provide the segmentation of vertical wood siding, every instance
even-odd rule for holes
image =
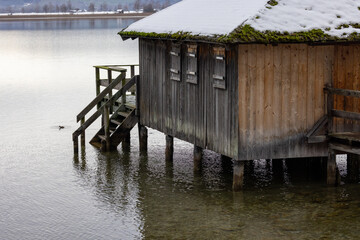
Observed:
[[[350,89],[360,91],[360,45],[338,45],[335,47],[334,82],[333,86],[336,88]],[[334,101],[334,108],[340,110],[355,112],[360,113],[360,99],[354,98],[353,97],[335,96]],[[334,122],[334,131],[342,132],[351,131],[360,131],[360,121],[351,120],[343,119],[336,119]]]
[[[197,83],[187,82],[187,66],[195,66],[194,62],[190,64],[187,55],[188,47],[186,43],[181,44],[181,74],[180,81],[171,80],[169,70],[171,63],[169,53],[172,47],[173,42],[139,39],[141,84],[140,89],[140,122],[145,125],[194,144],[203,148],[207,148],[230,157],[237,158],[238,154],[238,94],[237,47],[230,48],[227,52],[227,67],[226,90],[213,88],[213,68],[214,62],[213,45],[205,44],[197,44]]]
[[[288,158],[318,156],[326,155],[325,145],[314,144],[310,145],[305,142],[304,134],[325,114],[325,106],[323,89],[324,84],[332,81],[332,70],[334,51],[334,46],[310,46],[303,44],[281,44],[277,46],[251,44],[253,45],[239,45],[239,63],[238,67],[239,73],[239,159],[278,158]]]

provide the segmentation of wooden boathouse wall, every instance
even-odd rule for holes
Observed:
[[[181,57],[180,81],[170,80],[171,57],[169,53],[177,43],[170,41],[139,39],[140,67],[141,84],[140,89],[140,123],[175,137],[194,144],[199,147],[206,148],[236,159],[238,155],[238,88],[237,63],[238,55],[236,46],[228,48],[226,52],[226,89],[217,88],[213,86],[214,58],[213,45],[205,43],[196,44],[197,52],[197,83],[187,81],[187,71],[189,64],[187,54],[188,44],[179,44]]]
[[[256,44],[239,45],[239,113],[240,136],[239,147],[239,159],[280,158],[327,156],[326,144],[307,144],[305,135],[325,113],[325,99],[323,91],[324,85],[331,82],[334,57],[334,46],[311,46],[304,44],[280,44],[276,46]]]
[[[213,73],[216,68],[214,58],[216,45],[205,43],[178,43],[168,40],[156,40],[139,38],[141,88],[140,89],[140,123],[169,135],[239,160],[249,160],[263,158],[291,158],[327,156],[327,143],[308,144],[305,135],[326,112],[326,97],[324,93],[324,85],[329,84],[336,88],[360,90],[360,45],[324,45],[290,44],[267,45],[261,44],[243,44],[226,46],[226,60],[225,89],[214,87]],[[360,112],[360,100],[336,95],[334,105],[336,109],[356,112]],[[187,71],[191,63],[188,57],[189,45],[195,46],[197,58],[196,63],[196,83],[188,81]],[[359,125],[350,120],[334,119],[334,130],[339,131],[359,130]],[[171,75],[172,61],[170,52],[177,48],[180,54],[179,81],[173,80]]]

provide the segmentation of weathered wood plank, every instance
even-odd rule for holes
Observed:
[[[315,95],[316,77],[316,47],[314,46],[309,46],[308,49],[308,67],[307,65],[308,73],[308,77],[307,98],[306,96],[307,102],[307,126],[308,128],[312,127],[315,122],[316,122],[315,115],[315,106],[316,102]]]
[[[239,81],[238,86],[239,90],[239,154],[238,152],[239,157],[236,159],[247,159],[247,142],[249,134],[248,123],[248,107],[249,94],[247,90],[247,86],[249,85],[248,80],[248,45],[239,45],[238,48],[239,61],[238,65],[239,77]]]
[[[273,104],[274,126],[275,131],[273,135],[272,136],[272,156],[276,156],[281,155],[280,150],[281,152],[280,145],[282,123],[281,118],[282,120],[282,96],[281,96],[283,81],[282,83],[282,78],[281,74],[282,70],[282,48],[281,46],[277,46],[275,47],[274,48],[274,76],[273,97],[274,95]]]
[[[339,95],[353,97],[360,98],[360,91],[356,90],[345,89],[333,88],[329,87],[325,87],[324,90],[325,91],[331,93],[329,94],[334,94]]]
[[[256,52],[254,53],[256,58],[256,88],[255,92],[256,110],[255,122],[256,126],[256,143],[262,146],[264,145],[264,124],[263,126],[264,118],[264,97],[265,91],[264,87],[265,69],[265,60],[264,55],[265,49],[265,45],[259,44],[257,45],[256,46]],[[259,155],[264,155],[264,149],[265,148],[261,147],[259,151]]]
[[[290,127],[291,111],[291,98],[290,94],[291,84],[291,46],[286,44],[287,45],[281,45],[282,66],[281,73],[282,88],[281,91],[282,98],[281,102],[282,106],[281,119],[281,136],[286,138],[289,134],[291,129]],[[289,147],[290,143],[288,143],[287,146],[282,146],[282,152],[287,156],[289,152]]]
[[[274,92],[273,87],[274,89],[274,47],[271,45],[267,45],[264,50],[265,52],[264,57],[265,65],[264,72],[265,70],[264,79],[264,137],[264,142],[268,147],[265,149],[264,154],[271,157],[272,147],[271,142],[271,138],[274,134],[276,130],[274,127],[275,122],[274,119],[274,114],[273,110],[274,106],[273,107]]]
[[[228,127],[228,135],[230,139],[228,146],[228,151],[229,151],[227,156],[237,159],[238,155],[238,145],[239,123],[239,106],[238,102],[239,102],[238,86],[239,82],[238,69],[238,48],[234,46],[230,48],[229,61],[228,68],[227,68],[229,79],[229,90],[227,98],[228,98],[229,105],[228,109],[230,117],[228,121],[229,126]]]
[[[354,120],[360,120],[360,113],[344,111],[340,110],[336,110],[334,109],[332,110],[331,111],[331,115],[335,117],[344,118]]]
[[[300,103],[298,101],[298,95],[300,91],[299,86],[299,45],[295,44],[290,46],[290,97],[290,103],[289,101],[290,108],[288,113],[289,117],[289,129],[287,135],[294,135],[299,134],[300,125],[299,118],[299,107]],[[298,142],[293,140],[289,139],[289,153],[296,155],[300,155],[300,151],[298,148]]]
[[[298,122],[297,124],[299,125],[300,131],[305,131],[312,126],[307,126],[307,92],[308,78],[307,74],[308,70],[308,46],[304,44],[300,44],[299,47],[299,55],[298,82],[298,96],[297,100],[298,104]]]
[[[249,133],[247,141],[247,146],[248,156],[252,156],[254,155],[256,139],[256,105],[257,103],[256,98],[258,97],[256,92],[257,84],[256,77],[257,73],[256,64],[256,45],[249,45],[248,60],[248,71],[249,85],[247,85],[247,91],[249,91],[248,112],[248,126]]]

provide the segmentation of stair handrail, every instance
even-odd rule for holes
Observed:
[[[119,98],[129,89],[136,83],[139,75],[136,75],[127,83],[115,94],[104,104],[89,118],[73,133],[73,142],[77,141],[78,136],[85,130],[100,116],[101,116],[105,108],[105,107],[109,107]],[[97,102],[96,104],[93,106],[96,106]]]
[[[97,106],[98,103],[103,100],[104,97],[113,90],[113,88],[121,82],[126,77],[126,73],[125,72],[121,72],[121,74],[110,83],[108,87],[107,87],[98,95],[77,115],[77,122],[79,122],[93,107]]]

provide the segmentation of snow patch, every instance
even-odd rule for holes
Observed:
[[[162,33],[190,32],[195,35],[203,35],[207,36],[228,34],[243,22],[252,16],[253,16],[266,4],[267,0],[251,0],[253,1],[241,0],[184,0],[161,11],[134,23],[127,28],[126,31],[131,31],[151,33],[151,32]]]
[[[268,9],[266,8],[261,11],[258,18],[253,17],[244,23],[250,25],[255,29],[259,31],[266,31],[295,32],[307,31],[313,29],[321,29],[326,33],[333,36],[343,37],[344,32],[347,35],[354,32],[360,33],[360,29],[349,27],[350,28],[335,29],[342,24],[360,23],[360,11],[358,8],[360,5],[360,1],[356,0],[279,0],[279,4]]]

